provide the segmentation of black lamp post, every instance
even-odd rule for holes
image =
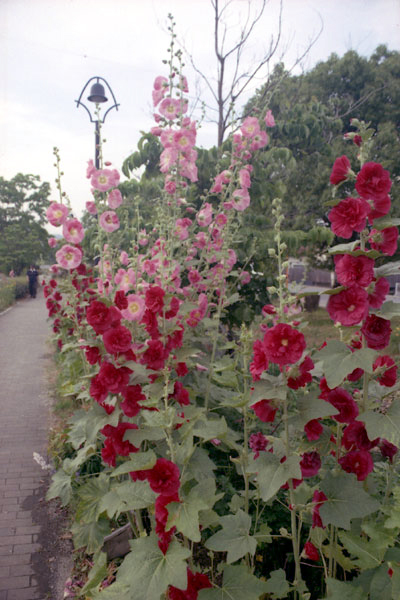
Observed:
[[[100,166],[100,162],[99,158],[100,154],[100,124],[104,124],[107,114],[114,108],[118,109],[119,104],[117,102],[113,92],[107,81],[101,77],[96,76],[89,79],[82,90],[78,100],[74,101],[77,103],[77,107],[83,106],[89,115],[90,121],[95,123],[95,166],[98,170]],[[89,84],[92,80],[97,80],[92,85],[90,89],[90,93],[87,99],[96,105],[96,118],[93,118],[91,111],[81,100],[84,93]],[[99,105],[108,101],[108,99],[105,94],[105,90],[104,85],[99,81],[101,80],[106,85],[112,97],[114,104],[108,108],[100,120],[98,110]]]

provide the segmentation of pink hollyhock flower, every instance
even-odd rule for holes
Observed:
[[[240,187],[243,188],[249,188],[251,185],[250,173],[249,172],[246,168],[244,168],[239,171],[239,177]]]
[[[58,242],[59,241],[55,238],[50,238],[49,237],[48,242],[49,247],[53,248],[57,246]]]
[[[328,393],[326,400],[336,408],[340,412],[332,417],[332,418],[341,423],[349,423],[355,420],[359,413],[358,407],[352,396],[343,388],[338,387]]]
[[[301,473],[303,478],[308,477],[312,477],[316,475],[321,467],[321,459],[319,453],[314,451],[304,453],[300,462]]]
[[[269,109],[266,114],[264,119],[266,127],[273,127],[276,125],[274,117],[271,110]]]
[[[173,144],[180,152],[184,152],[188,150],[194,146],[196,139],[196,132],[192,130],[186,129],[181,129],[174,132],[173,137]]]
[[[370,233],[369,242],[372,248],[389,256],[393,256],[397,249],[398,229],[394,226],[380,230],[372,229]]]
[[[304,554],[306,558],[307,558],[313,561],[318,562],[320,559],[319,553],[317,549],[312,542],[308,541],[305,544],[304,549],[302,554]]]
[[[268,444],[267,438],[260,432],[254,433],[250,435],[248,444],[255,454],[254,455],[254,459],[258,458],[260,451],[265,451]]]
[[[181,104],[179,100],[168,97],[161,102],[159,107],[159,111],[161,115],[165,117],[166,119],[171,120],[175,119],[180,112]]]
[[[392,184],[389,172],[383,168],[381,164],[373,162],[366,162],[363,166],[357,176],[355,187],[359,195],[366,200],[373,199],[381,199],[386,197],[390,190]]]
[[[373,314],[367,316],[361,329],[366,341],[368,347],[377,350],[381,350],[388,346],[391,334],[391,321],[384,319]]]
[[[180,474],[179,469],[176,464],[165,458],[159,458],[153,468],[147,471],[147,478],[151,488],[155,493],[165,495],[171,495],[178,492],[180,485]]]
[[[306,347],[305,339],[303,334],[289,325],[283,323],[279,323],[266,332],[263,339],[263,343],[267,359],[282,366],[282,365],[293,364],[300,359]]]
[[[86,204],[86,209],[90,214],[95,215],[97,214],[97,207],[94,201],[87,201]]]
[[[65,269],[70,270],[75,268],[79,266],[82,260],[83,256],[82,250],[80,248],[65,244],[56,253],[56,259],[59,266]]]
[[[257,118],[255,117],[246,117],[242,125],[240,130],[243,136],[246,137],[251,138],[253,137],[260,132],[260,126]]]
[[[160,172],[164,173],[168,172],[171,168],[171,167],[175,165],[178,159],[179,155],[178,150],[172,147],[166,147],[160,156]]]
[[[198,307],[190,312],[189,317],[185,320],[188,326],[193,328],[197,326],[204,317],[207,311],[208,305],[207,297],[204,293],[200,293],[198,300]]]
[[[355,284],[366,287],[372,282],[374,275],[374,260],[365,256],[360,256],[356,257],[351,255],[346,254],[344,255],[335,255],[334,259],[335,263],[335,269],[338,282],[342,285],[349,287]]]
[[[89,180],[95,171],[96,170],[92,159],[90,159],[87,164],[86,176]]]
[[[129,257],[126,251],[122,251],[120,255],[120,261],[122,265],[127,266],[129,265]]]
[[[378,380],[381,385],[388,387],[392,387],[396,383],[397,377],[397,367],[394,360],[390,356],[386,355],[380,355],[375,361],[373,365],[374,373]]]
[[[127,296],[127,301],[128,305],[125,309],[121,311],[122,316],[126,319],[130,321],[140,321],[143,316],[145,309],[145,304],[144,299],[140,296],[136,294],[131,294]]]
[[[167,128],[167,129],[162,130],[160,138],[161,143],[164,148],[170,147],[174,146],[174,138],[175,130],[171,128]]]
[[[237,189],[232,192],[233,203],[233,207],[238,211],[244,211],[250,204],[250,197],[247,189]]]
[[[330,177],[330,184],[336,185],[341,182],[346,180],[351,169],[351,165],[349,159],[344,155],[335,160]]]
[[[107,199],[108,205],[111,209],[115,209],[119,207],[122,203],[123,199],[122,198],[121,192],[117,189],[112,189],[108,194]]]
[[[180,164],[180,172],[181,176],[188,178],[192,182],[196,182],[198,179],[198,170],[195,161],[197,157],[197,152],[193,151],[196,155],[190,157],[190,161],[181,155]]]
[[[375,309],[379,309],[382,305],[385,300],[390,288],[388,280],[381,276],[378,280],[373,281],[367,289],[369,306]]]
[[[102,169],[100,170],[96,170],[92,173],[91,178],[91,184],[93,188],[99,191],[105,192],[114,187],[118,186],[120,179],[119,172],[115,169]]]
[[[287,385],[292,389],[298,389],[304,386],[312,381],[312,376],[310,372],[314,367],[314,364],[311,358],[307,356],[300,365],[291,367],[288,371],[288,376]]]
[[[341,466],[343,470],[347,472],[356,474],[358,482],[365,480],[369,473],[373,471],[373,463],[372,458],[369,452],[365,450],[352,450],[342,457],[338,459],[338,462]]]
[[[185,218],[181,218],[176,220],[174,233],[179,239],[183,241],[189,237],[189,234],[188,227],[192,225],[192,223],[191,219]]]
[[[272,404],[272,400],[264,399],[257,402],[253,405],[251,407],[259,419],[263,422],[273,422],[277,411],[277,407]]]
[[[267,357],[265,348],[263,342],[260,340],[256,340],[253,345],[253,360],[250,365],[250,370],[252,377],[254,381],[259,380],[262,373],[268,369],[269,363]]]
[[[383,457],[388,458],[389,458],[390,463],[392,463],[394,457],[398,451],[398,447],[393,444],[389,442],[385,439],[382,439],[379,444],[379,448]]]
[[[63,224],[63,235],[65,239],[69,242],[73,244],[79,244],[83,240],[85,233],[83,226],[78,219],[74,218],[66,221]]]
[[[325,528],[322,522],[320,515],[320,508],[323,503],[328,499],[326,495],[321,491],[315,490],[313,496],[312,501],[314,504],[312,515],[312,527],[318,527]]]
[[[120,268],[117,272],[114,278],[115,284],[118,285],[119,289],[126,292],[130,291],[135,284],[136,278],[134,269],[130,268],[127,270]]]
[[[86,318],[88,323],[94,330],[98,334],[103,334],[106,330],[119,324],[121,317],[120,311],[114,306],[107,307],[107,305],[100,301],[96,300],[92,300],[86,310]]]
[[[164,90],[168,89],[169,83],[168,85],[168,80],[166,77],[162,76],[157,76],[154,81],[153,86],[154,89],[156,90],[160,90],[164,89]]]
[[[348,450],[369,450],[375,446],[376,446],[379,441],[379,437],[373,441],[370,441],[367,434],[364,423],[357,421],[353,421],[344,429],[342,439],[342,445]]]
[[[334,322],[338,322],[345,326],[350,326],[355,325],[363,320],[368,310],[368,294],[364,289],[354,284],[352,287],[330,296],[327,305],[327,310],[331,318]]]
[[[328,217],[331,222],[331,230],[338,236],[344,238],[350,238],[354,231],[361,232],[366,226],[366,222],[367,216],[370,211],[370,206],[363,198],[355,198],[347,197],[329,211]]]
[[[198,213],[196,217],[197,223],[198,221],[199,226],[204,227],[208,226],[211,223],[212,219],[212,213],[213,209],[211,204],[206,202],[202,207]]]
[[[55,202],[51,202],[50,206],[47,208],[46,213],[47,218],[50,224],[56,227],[60,226],[66,221],[68,216],[69,210],[65,205]]]
[[[241,285],[245,285],[251,282],[251,276],[249,272],[247,271],[242,271],[240,275],[240,281]]]
[[[120,223],[117,214],[113,211],[109,210],[102,213],[99,219],[99,224],[102,229],[110,233],[116,231],[120,227]]]
[[[319,421],[318,419],[314,419],[310,421],[305,425],[304,430],[309,441],[313,441],[319,439],[323,431],[323,427]]]

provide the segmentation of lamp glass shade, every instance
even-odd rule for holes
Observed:
[[[91,86],[90,95],[88,96],[88,100],[97,104],[98,103],[103,103],[107,101],[108,100],[106,96],[105,95],[105,91],[104,86],[100,83],[95,83]]]

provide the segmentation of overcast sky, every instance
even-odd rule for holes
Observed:
[[[126,157],[135,150],[141,131],[148,131],[152,125],[151,88],[156,75],[166,75],[166,68],[162,63],[168,47],[167,16],[169,12],[175,16],[177,37],[183,41],[197,64],[210,80],[215,76],[216,65],[213,53],[213,14],[210,0],[0,0],[0,175],[8,179],[19,172],[36,174],[53,185],[52,199],[57,199],[52,151],[54,145],[60,149],[65,189],[77,214],[83,209],[86,200],[90,199],[90,186],[85,177],[86,163],[94,154],[94,127],[83,107],[77,108],[75,102],[88,79],[94,76],[105,77],[113,90],[121,108],[109,112],[103,131],[107,141],[104,152],[106,158],[119,168]],[[334,52],[341,56],[351,48],[367,58],[379,44],[384,43],[392,50],[400,50],[400,0],[283,0],[282,41],[276,60],[283,57],[286,67],[290,67],[324,25],[322,32],[301,66],[307,70]],[[270,0],[252,40],[247,59],[253,61],[261,54],[277,31],[279,0]],[[242,21],[247,0],[232,0],[228,21],[233,35]],[[210,124],[202,126],[198,144],[209,148],[216,141],[216,126]],[[188,66],[186,72],[193,97],[197,89],[195,73]],[[267,75],[266,70],[250,90],[252,94]],[[257,10],[260,0],[251,0],[251,8]]]

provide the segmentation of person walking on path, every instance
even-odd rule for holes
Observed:
[[[44,500],[49,476],[33,459],[34,452],[46,458],[49,421],[49,400],[45,375],[50,364],[46,352],[46,342],[49,332],[44,298],[40,297],[37,302],[20,301],[11,308],[0,314],[0,368],[1,372],[0,401],[1,410],[0,429],[0,600],[42,600],[49,597],[53,600],[62,599],[62,593],[56,595],[52,579],[59,557],[55,560],[51,536],[59,535],[54,518]]]
[[[37,269],[34,265],[31,265],[27,272],[28,281],[29,285],[29,293],[31,297],[31,298],[35,298],[37,293],[37,289],[38,279],[39,273]]]

